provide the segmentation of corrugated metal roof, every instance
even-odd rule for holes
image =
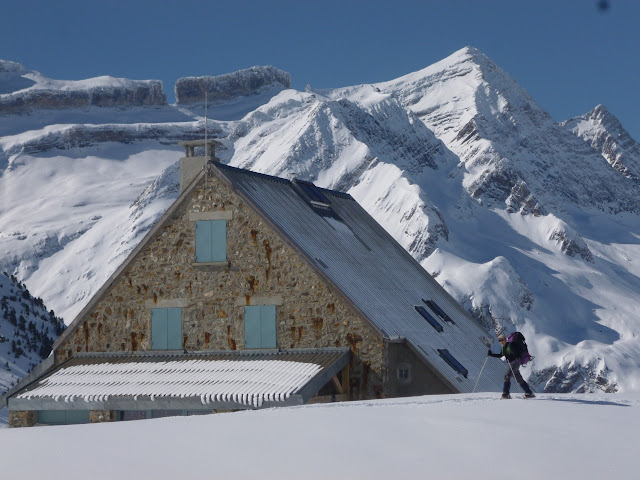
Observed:
[[[87,354],[74,357],[59,368],[44,376],[14,397],[24,405],[25,401],[36,399],[44,399],[67,403],[72,402],[101,403],[124,397],[147,397],[151,400],[164,397],[182,398],[189,397],[198,397],[203,407],[222,403],[259,409],[266,401],[271,405],[285,403],[292,396],[298,394],[313,380],[329,369],[336,370],[348,362],[349,351],[345,349],[323,349],[325,350],[214,352],[130,355],[126,354]],[[329,378],[338,372],[330,371]]]
[[[472,391],[487,356],[487,346],[482,340],[488,336],[450,295],[348,194],[321,189],[335,215],[327,215],[324,210],[309,203],[293,182],[216,163],[215,166],[237,191],[262,212],[268,220],[288,238],[327,279],[331,282],[389,339],[405,339],[456,388],[463,392]],[[498,360],[490,359],[477,386],[477,391],[499,391],[502,387],[503,365]],[[443,330],[440,334],[416,311],[415,306],[422,305],[439,318],[422,300],[434,300],[453,320],[453,324],[442,321]],[[451,367],[439,353],[438,349],[445,349],[470,372],[464,377]]]

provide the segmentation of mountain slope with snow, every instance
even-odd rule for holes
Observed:
[[[43,360],[49,356],[53,344],[65,327],[61,319],[51,310],[47,311],[46,307],[41,299],[32,297],[27,288],[14,277],[9,277],[4,274],[0,273],[0,396],[29,371]]]
[[[281,86],[238,96],[233,83],[209,111],[208,133],[222,144],[215,154],[225,163],[273,175],[302,177],[326,187],[350,192],[489,332],[523,331],[535,358],[526,376],[539,391],[640,391],[640,184],[633,174],[640,161],[635,145],[614,122],[604,119],[602,109],[580,120],[557,125],[514,80],[477,49],[466,48],[425,69],[388,82],[320,91],[298,92]],[[69,323],[177,195],[177,140],[204,137],[204,107],[197,101],[193,104],[44,110],[0,117],[0,222],[1,266],[18,277]],[[588,140],[605,135],[618,140],[613,162],[600,146],[614,140]]]

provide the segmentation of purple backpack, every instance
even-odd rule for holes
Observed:
[[[517,331],[510,334],[507,338],[507,342],[511,344],[511,347],[514,352],[519,355],[519,361],[520,365],[524,365],[531,361],[533,357],[529,354],[527,344],[526,344],[524,335],[520,332]]]

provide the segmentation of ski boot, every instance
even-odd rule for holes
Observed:
[[[535,398],[536,397],[534,393],[532,392],[528,392],[530,393],[525,393],[524,396],[525,399],[531,398]]]
[[[511,399],[511,398],[510,394],[506,393],[503,393],[501,397],[501,399]]]

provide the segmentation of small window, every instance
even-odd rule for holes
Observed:
[[[226,220],[205,220],[196,222],[196,263],[202,263],[227,262],[227,249]]]
[[[268,305],[266,306],[250,306],[244,307],[245,345],[245,349],[265,349],[276,348],[276,309],[275,305]]]
[[[438,349],[437,351],[444,360],[455,370],[466,378],[467,378],[468,374],[468,370],[461,365],[448,351],[447,349]]]
[[[119,411],[119,421],[127,421],[147,419],[148,417],[148,412],[144,410],[139,411]]]
[[[182,350],[182,308],[158,308],[152,309],[151,328],[151,336],[152,350]]]
[[[324,206],[328,206],[331,204],[327,198],[317,186],[310,182],[296,179],[294,181],[311,202]]]
[[[431,326],[439,332],[443,332],[443,328],[441,324],[422,306],[415,306],[415,309],[428,321]]]
[[[428,300],[422,299],[423,302],[435,313],[443,320],[446,322],[454,324],[456,323],[432,300]]]
[[[411,365],[408,363],[399,363],[397,369],[397,378],[400,384],[407,384],[411,382]]]

